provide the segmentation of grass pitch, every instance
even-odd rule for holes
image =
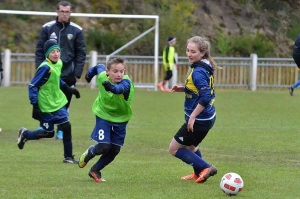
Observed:
[[[9,88],[0,88],[0,126],[3,130],[0,134],[0,198],[42,199],[49,198],[103,198],[126,199],[185,199],[218,199],[227,197],[220,189],[219,184],[221,177],[228,172],[235,172],[241,175],[244,181],[244,189],[236,198],[255,199],[294,199],[299,198],[300,156],[300,139],[299,106],[300,94],[297,90],[292,98],[287,91],[261,91],[253,92],[245,90],[216,90],[217,120],[213,128],[200,146],[204,159],[218,168],[218,174],[210,178],[203,184],[196,184],[192,181],[179,181],[180,177],[192,172],[192,168],[179,160],[168,154],[168,146],[171,139],[183,122],[183,93],[166,93],[140,90],[136,90],[136,97],[133,102],[133,116],[128,125],[128,131],[124,146],[114,162],[109,165],[102,171],[102,176],[106,179],[106,183],[96,183],[87,176],[89,169],[96,160],[95,157],[85,168],[81,169],[76,165],[62,164],[63,154],[62,141],[51,139],[27,142],[23,150],[18,149],[16,142],[18,128],[24,126],[29,129],[37,129],[38,123],[31,118],[31,109],[27,93],[27,87],[13,87]],[[93,143],[89,139],[95,120],[91,110],[92,103],[97,95],[97,90],[92,90],[88,88],[79,88],[82,97],[72,101],[70,121],[72,125],[74,154],[78,157]]]

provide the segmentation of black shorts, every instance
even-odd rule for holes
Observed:
[[[215,122],[216,118],[215,116],[213,119],[204,121],[195,121],[194,126],[194,132],[188,132],[187,127],[187,123],[184,123],[180,129],[178,131],[174,137],[174,138],[178,143],[182,145],[189,146],[193,145],[194,146],[198,146],[206,136],[209,131],[213,126]]]
[[[294,48],[293,53],[293,58],[298,68],[300,68],[300,49],[298,48]]]
[[[167,70],[169,71],[166,71],[165,75],[164,80],[170,80],[172,78],[173,74],[171,70]]]

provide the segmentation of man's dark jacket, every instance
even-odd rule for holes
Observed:
[[[68,85],[74,85],[76,81],[74,75],[78,78],[81,77],[86,58],[86,47],[82,30],[80,26],[72,22],[64,23],[58,22],[57,19],[47,23],[43,25],[36,47],[35,57],[36,67],[38,67],[45,59],[45,54],[43,46],[46,41],[50,39],[56,39],[58,44],[61,49],[61,60],[63,61],[63,65],[61,77],[65,80]]]

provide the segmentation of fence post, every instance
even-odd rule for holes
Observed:
[[[250,85],[250,90],[255,91],[256,91],[257,87],[257,66],[258,58],[257,54],[251,54],[250,58],[251,58],[250,72],[250,76],[249,81],[250,79],[249,87]]]
[[[178,62],[178,55],[179,54],[175,53],[175,60],[176,64],[174,64],[172,72],[173,75],[170,81],[171,85],[171,89],[172,87],[172,86],[176,85],[178,81],[178,72],[177,68]]]
[[[97,65],[97,51],[90,51],[90,54],[89,67],[90,68]],[[90,84],[90,88],[93,89],[96,87],[96,79],[95,77],[91,80]]]
[[[10,73],[11,75],[11,51],[9,49],[5,49],[4,53],[3,66],[4,64],[3,71],[3,86],[5,87],[9,87],[10,85],[11,77]]]

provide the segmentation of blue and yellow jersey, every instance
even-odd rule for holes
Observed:
[[[214,79],[213,74],[214,70],[207,59],[202,59],[201,61],[193,63],[191,66],[190,71],[187,75],[185,85],[185,101],[184,106],[185,114],[188,118],[194,110],[199,103],[201,105],[206,108],[196,117],[196,120],[209,120],[213,118],[216,114],[214,103],[215,99],[214,86]]]

